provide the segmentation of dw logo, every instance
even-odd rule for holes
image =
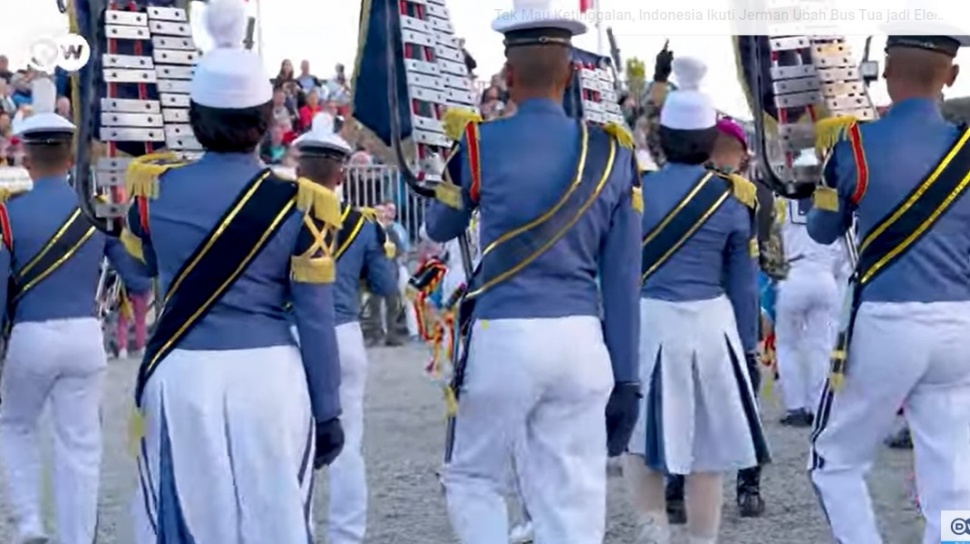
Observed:
[[[970,511],[959,511],[945,510],[941,512],[941,544],[953,544],[970,542]]]
[[[39,71],[50,74],[59,67],[69,72],[77,72],[89,62],[91,56],[91,52],[88,42],[81,36],[77,34],[66,34],[53,38],[41,38],[32,44],[30,50],[30,66]]]

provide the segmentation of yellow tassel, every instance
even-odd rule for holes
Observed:
[[[458,406],[457,397],[453,388],[449,385],[444,388],[444,398],[446,405],[447,413],[449,417],[453,417],[457,414]]]
[[[734,196],[736,198],[747,207],[754,209],[757,207],[757,188],[752,182],[737,174],[732,174],[726,177],[731,182]]]
[[[301,256],[291,257],[291,268],[293,280],[300,283],[308,283],[317,284],[334,283],[336,276],[336,268],[334,259],[329,256],[312,257],[303,255]]]
[[[816,146],[816,150],[824,154],[834,146],[838,142],[844,139],[847,130],[858,122],[856,118],[851,116],[838,116],[819,120],[815,125]]]
[[[298,178],[297,183],[297,208],[309,214],[315,219],[322,222],[330,227],[339,229],[342,225],[340,202],[335,192],[306,178]]]
[[[394,243],[388,240],[384,244],[384,249],[385,255],[387,259],[394,259],[396,256],[396,247]]]
[[[782,224],[786,222],[787,214],[787,205],[786,201],[780,198],[776,198],[774,203],[775,209],[775,224]]]
[[[642,188],[638,187],[633,187],[631,194],[631,203],[634,210],[639,213],[643,213],[643,204]]]
[[[123,246],[130,255],[143,262],[145,262],[142,240],[132,233],[128,228],[124,228],[121,233],[120,240]]]
[[[634,139],[632,134],[626,127],[614,122],[608,122],[602,128],[615,139],[619,145],[625,148],[633,149],[635,145]]]
[[[840,208],[838,194],[835,189],[825,186],[818,186],[812,196],[813,206],[820,210],[832,212],[838,212]]]
[[[767,376],[763,376],[762,382],[762,386],[760,394],[760,398],[769,401],[773,400],[774,386],[774,370],[769,369]]]
[[[463,204],[461,192],[461,187],[451,183],[443,182],[435,185],[435,199],[447,206],[457,209],[463,209]]]
[[[830,373],[829,380],[830,384],[830,388],[834,391],[840,391],[844,387],[845,379],[845,373],[841,370],[834,370]]]
[[[753,258],[759,257],[760,253],[759,245],[757,239],[758,238],[752,238],[749,242],[749,255]]]
[[[6,203],[14,193],[10,189],[6,188],[0,188],[0,203]]]
[[[137,457],[139,453],[141,440],[145,437],[145,433],[146,425],[144,417],[142,413],[139,409],[135,408],[130,416],[128,426],[128,446],[129,452],[133,457]]]
[[[133,159],[127,168],[125,178],[128,197],[158,198],[158,180],[162,174],[171,169],[187,164],[175,154],[168,152],[160,152],[146,155]]]
[[[378,215],[377,211],[373,208],[369,207],[359,207],[358,210],[367,220],[374,221],[378,221]]]
[[[471,110],[456,107],[454,108],[448,108],[444,113],[442,120],[445,135],[451,140],[460,140],[464,131],[469,123],[481,123],[483,120],[480,114]]]

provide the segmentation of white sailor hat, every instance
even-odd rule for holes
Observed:
[[[552,0],[513,0],[513,6],[511,10],[501,13],[492,23],[493,30],[505,34],[505,48],[520,46],[543,45],[559,45],[570,46],[572,36],[584,34],[587,30],[587,25],[582,21],[564,16],[561,10],[552,9]]]
[[[335,132],[335,120],[332,114],[325,112],[321,112],[314,115],[311,130],[294,140],[293,144],[301,154],[328,156],[341,160],[346,159],[353,151],[349,144]]]
[[[204,25],[215,48],[203,55],[197,66],[190,87],[190,99],[200,106],[223,109],[244,109],[259,106],[271,101],[273,92],[269,77],[259,56],[243,47],[247,24],[247,14],[244,0],[211,0],[204,12]]]
[[[54,83],[49,78],[40,78],[33,81],[32,86],[32,106],[33,112],[30,116],[16,121],[12,127],[12,135],[20,138],[27,142],[57,142],[71,139],[76,131],[75,125],[55,112],[55,108],[57,95]]]
[[[680,130],[701,130],[715,127],[717,122],[717,112],[710,97],[699,90],[700,83],[707,71],[707,66],[699,59],[691,57],[677,57],[672,64],[672,71],[678,85],[677,89],[669,92],[664,102],[660,117],[660,124],[665,127]]]

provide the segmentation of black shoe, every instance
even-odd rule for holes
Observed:
[[[673,475],[668,478],[665,490],[665,494],[668,518],[669,524],[676,525],[682,525],[686,523],[687,519],[684,498],[685,477],[681,475]]]
[[[399,347],[405,345],[405,342],[399,338],[395,337],[393,338],[387,338],[385,341],[385,346],[390,347]]]
[[[762,516],[765,510],[765,503],[758,490],[747,489],[740,492],[737,496],[737,502],[740,516],[744,518],[753,518]]]
[[[687,523],[687,518],[685,504],[683,500],[677,501],[667,501],[667,507],[668,523],[671,525],[683,525]]]
[[[812,416],[803,409],[788,411],[785,417],[780,420],[780,423],[785,426],[800,428],[812,427]]]

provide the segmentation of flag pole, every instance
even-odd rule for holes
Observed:
[[[595,24],[595,28],[597,36],[597,54],[603,57],[604,52],[601,10],[601,0],[594,0],[594,16],[596,17]]]

